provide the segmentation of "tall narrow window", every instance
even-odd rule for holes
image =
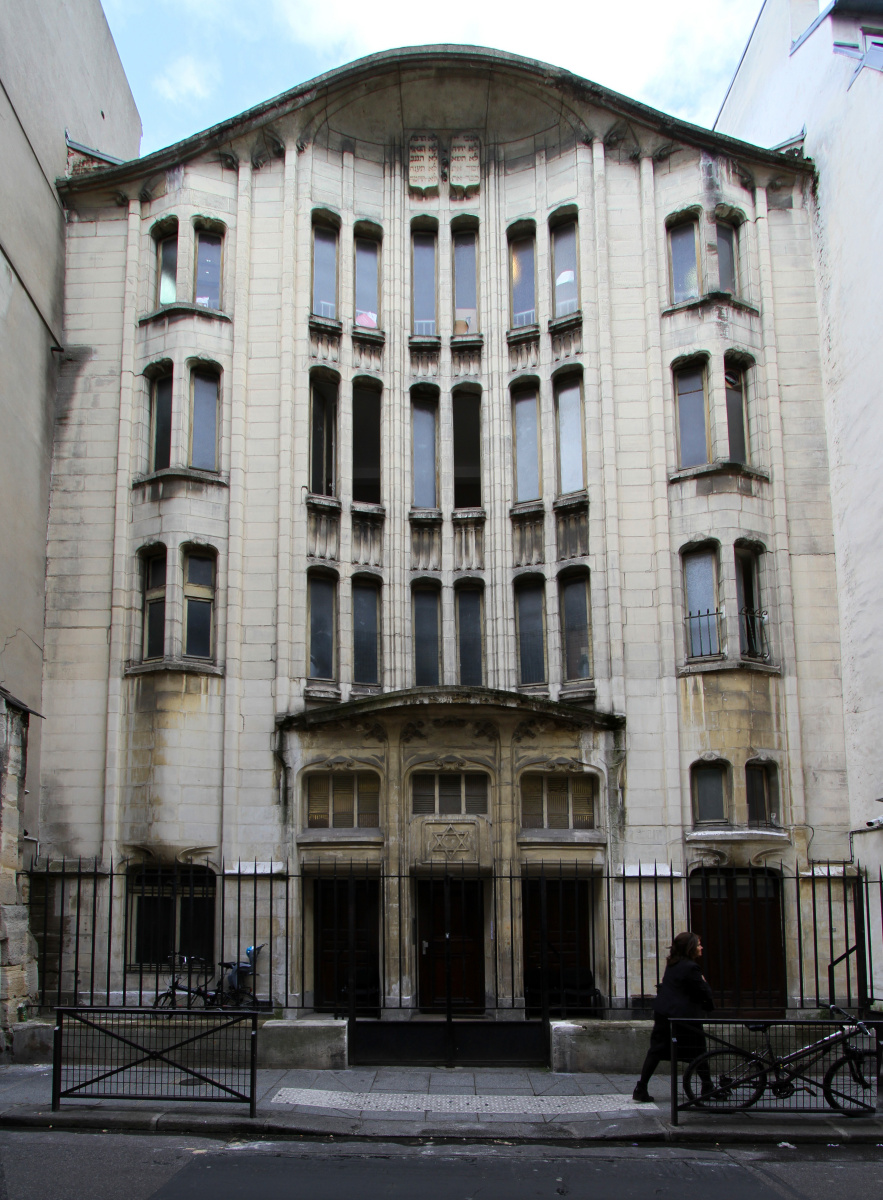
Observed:
[[[552,238],[553,280],[554,284],[553,295],[554,317],[559,318],[576,312],[579,308],[577,262],[577,224],[573,222],[553,228]]]
[[[163,657],[165,652],[165,601],[167,552],[164,548],[150,553],[143,561],[144,600],[143,607],[143,656],[145,660],[158,659]]]
[[[214,636],[215,558],[211,555],[189,552],[185,561],[185,631],[184,652],[186,656],[207,659],[214,655]]]
[[[413,592],[413,621],[415,686],[438,686],[440,679],[439,592],[430,588],[415,588]]]
[[[353,678],[355,683],[364,684],[379,684],[379,589],[375,584],[358,581],[353,583],[352,591],[353,613]]]
[[[311,425],[311,456],[310,489],[313,494],[331,496],[335,495],[336,479],[336,434],[337,412],[337,385],[326,380],[314,379],[312,383]]]
[[[455,234],[453,239],[455,295],[454,335],[462,335],[476,333],[478,329],[477,288],[477,235],[475,230]]]
[[[217,468],[217,450],[219,379],[217,375],[193,371],[191,378],[192,404],[190,466],[214,472]]]
[[[375,389],[355,385],[353,392],[353,440],[352,476],[353,500],[359,502],[379,504],[381,500],[381,393]]]
[[[588,581],[584,576],[562,581],[560,591],[561,608],[564,676],[566,681],[590,678],[592,673],[588,594]]]
[[[745,768],[747,809],[749,826],[762,827],[776,824],[778,820],[778,793],[776,767],[772,764],[764,763],[748,763]]]
[[[309,775],[306,779],[306,823],[309,828],[379,828],[379,777],[371,772],[360,772],[351,774],[337,772]]]
[[[722,764],[694,765],[691,769],[691,781],[694,815],[695,824],[727,824],[725,792],[726,767]]]
[[[481,469],[481,397],[468,392],[457,392],[452,396],[454,476],[454,508],[476,508],[482,505]]]
[[[718,222],[716,227],[719,276],[719,284],[722,291],[738,294],[739,288],[738,234],[736,228],[732,224],[724,222]]]
[[[513,401],[513,411],[515,430],[515,451],[516,501],[520,502],[540,498],[540,468],[538,414],[538,398],[535,390],[516,394]]]
[[[519,665],[519,682],[523,685],[542,683],[546,680],[545,652],[544,590],[542,583],[531,582],[519,586],[516,591],[516,610]]]
[[[414,233],[412,239],[412,328],[415,336],[436,336],[436,312],[437,294],[436,271],[436,235],[432,233]]]
[[[565,494],[582,490],[585,486],[583,440],[582,405],[581,385],[578,378],[559,383],[556,389],[556,403],[558,423],[559,475],[560,493]]]
[[[728,364],[725,374],[726,400],[728,430],[729,456],[731,461],[745,464],[748,460],[745,412],[745,372],[740,368]]]
[[[196,256],[195,289],[194,296],[196,304],[216,310],[221,308],[221,298],[222,256],[223,238],[217,234],[201,231],[197,235]]]
[[[437,405],[434,398],[415,395],[412,400],[412,435],[413,503],[416,508],[437,508],[437,466],[436,447]]]
[[[155,471],[166,469],[170,466],[172,417],[172,376],[168,375],[154,380],[152,387],[151,422],[151,469]]]
[[[517,328],[536,324],[535,273],[535,238],[531,236],[510,241],[510,280],[512,327]]]
[[[676,372],[675,378],[677,398],[680,468],[706,464],[709,460],[706,412],[705,375],[702,367],[692,367]]]
[[[720,653],[719,613],[717,599],[716,556],[712,550],[703,550],[683,555],[687,614],[686,619],[687,653],[690,658],[705,657]]]
[[[522,828],[590,829],[594,827],[594,812],[597,781],[592,775],[578,775],[571,777],[555,773],[550,774],[526,773],[520,779]]]
[[[178,237],[177,232],[163,239],[157,243],[157,302],[159,306],[163,306],[175,303],[177,296],[177,259]]]
[[[324,576],[312,575],[309,579],[309,605],[310,651],[309,678],[330,680],[335,678],[336,598],[336,581]]]
[[[336,230],[323,226],[313,226],[313,296],[312,311],[319,317],[337,320],[337,249],[338,239]]]
[[[696,222],[691,221],[671,227],[668,232],[671,300],[673,304],[698,298],[699,294],[698,259],[698,227]]]
[[[355,325],[364,328],[377,329],[379,325],[379,278],[380,244],[374,240],[359,238],[355,239]]]
[[[740,651],[743,657],[756,658],[767,658],[764,614],[761,609],[758,582],[758,557],[752,550],[737,548],[735,556],[736,579],[740,637]]]
[[[459,681],[462,686],[481,686],[483,682],[482,593],[480,588],[472,587],[463,587],[457,591],[457,622],[459,669]]]

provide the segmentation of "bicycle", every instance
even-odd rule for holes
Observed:
[[[171,978],[165,990],[157,995],[153,1003],[154,1009],[175,1010],[179,1008],[177,995],[186,994],[187,1000],[184,1006],[188,1009],[219,1008],[240,1008],[253,1009],[257,1007],[258,1001],[249,983],[255,972],[255,962],[265,943],[256,947],[251,946],[246,949],[246,962],[220,962],[221,974],[214,989],[209,989],[205,980],[194,987],[181,983],[181,975],[175,972],[186,970],[189,978],[212,974],[213,967],[197,956],[188,956],[176,953],[168,956],[171,967]]]
[[[805,1072],[834,1047],[842,1044],[845,1053],[830,1065],[822,1080],[822,1094],[830,1107],[848,1116],[872,1115],[876,1110],[877,1051],[856,1048],[848,1043],[861,1033],[872,1036],[866,1024],[834,1005],[829,1005],[830,1011],[845,1018],[851,1025],[785,1055],[777,1055],[772,1047],[769,1022],[744,1022],[745,1030],[764,1033],[766,1048],[758,1052],[750,1052],[737,1047],[708,1051],[691,1062],[684,1073],[683,1086],[688,1099],[698,1107],[721,1112],[744,1110],[756,1104],[768,1088],[776,1099],[787,1099],[800,1088],[810,1091],[819,1083],[806,1079]]]

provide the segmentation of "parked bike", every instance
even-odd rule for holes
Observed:
[[[709,1051],[691,1062],[684,1073],[683,1088],[690,1101],[700,1108],[724,1112],[750,1108],[768,1091],[777,1099],[787,1099],[800,1089],[817,1095],[818,1081],[807,1077],[810,1068],[836,1047],[842,1046],[844,1051],[825,1072],[821,1085],[824,1100],[832,1108],[848,1116],[866,1116],[875,1112],[879,1065],[877,1051],[858,1048],[850,1043],[861,1033],[871,1038],[873,1032],[860,1020],[834,1005],[829,1005],[831,1013],[846,1018],[839,1030],[782,1056],[773,1049],[770,1031],[771,1022],[744,1022],[744,1029],[763,1034],[766,1045],[759,1051],[747,1051],[734,1046]],[[701,1081],[710,1072],[711,1086]]]
[[[214,988],[208,988],[207,979],[213,972],[213,966],[200,957],[176,953],[169,956],[170,978],[165,990],[157,995],[153,1004],[154,1009],[175,1010],[182,1007],[188,1009],[219,1008],[235,1008],[254,1009],[259,1005],[251,984],[255,974],[257,957],[265,944],[246,948],[246,961],[220,963],[221,974]],[[195,978],[196,986],[190,986]],[[187,997],[179,1003],[179,997]],[[185,974],[187,982],[182,981]]]

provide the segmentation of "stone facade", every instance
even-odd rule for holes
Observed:
[[[0,1028],[3,1040],[0,1044],[0,1059],[7,1053],[9,1031],[19,1023],[27,1020],[29,1007],[36,993],[37,979],[33,943],[28,926],[28,911],[20,876],[21,858],[20,853],[21,819],[27,763],[28,733],[30,710],[9,694],[0,688]]]
[[[560,71],[498,53],[432,48],[384,54],[329,74],[219,128],[142,160],[69,182],[65,342],[49,538],[42,832],[50,854],[160,864],[176,861],[344,863],[416,879],[439,863],[516,873],[559,861],[613,874],[665,862],[677,872],[845,855],[847,822],[837,609],[812,249],[810,164],[691,128]],[[373,311],[355,277],[373,261],[379,282]],[[458,286],[472,261],[478,286]],[[388,917],[408,930],[408,910]]]

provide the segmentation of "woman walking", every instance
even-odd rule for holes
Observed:
[[[681,932],[674,938],[666,963],[666,969],[654,1005],[654,1022],[649,1049],[633,1094],[634,1101],[646,1103],[653,1102],[646,1087],[659,1062],[670,1057],[670,1018],[700,1017],[714,1008],[711,990],[698,964],[703,949],[700,938],[693,932]],[[699,1021],[694,1024],[677,1026],[678,1056],[691,1061],[705,1052],[707,1044]],[[707,1064],[699,1072],[704,1093],[713,1087]]]

